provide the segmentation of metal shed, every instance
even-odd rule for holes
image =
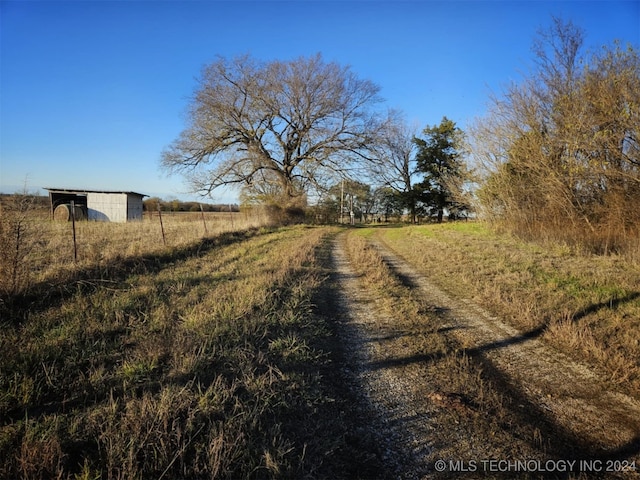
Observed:
[[[146,195],[134,192],[89,190],[46,188],[49,192],[52,217],[66,220],[65,213],[69,214],[71,210],[71,202],[73,202],[75,215],[90,220],[98,221],[125,222],[133,220],[141,220],[143,216],[143,199]]]

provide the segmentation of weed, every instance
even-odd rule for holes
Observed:
[[[23,292],[30,284],[33,273],[33,253],[41,242],[39,238],[41,233],[38,227],[38,216],[34,213],[36,209],[36,197],[25,193],[11,197],[10,200],[0,205],[0,302],[9,301],[16,295]]]

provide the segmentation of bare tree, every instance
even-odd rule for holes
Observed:
[[[408,126],[398,111],[390,111],[387,119],[380,130],[378,141],[372,147],[371,161],[368,165],[371,171],[371,175],[376,183],[391,189],[398,198],[400,203],[409,211],[413,224],[416,220],[418,195],[413,186],[418,180],[415,160],[416,146],[414,139],[416,135],[416,129]]]
[[[495,98],[489,115],[478,123],[473,130],[475,156],[483,161],[488,174],[480,194],[486,213],[503,226],[525,236],[577,243],[596,251],[616,249],[639,235],[640,214],[636,206],[640,201],[640,58],[633,48],[605,47],[588,57],[580,53],[584,35],[573,23],[554,19],[550,28],[540,34],[534,45],[538,69],[521,84],[510,86],[501,98]]]
[[[222,58],[205,68],[189,112],[189,124],[177,140],[162,153],[162,165],[171,172],[177,171],[186,175],[194,191],[207,195],[220,186],[237,185],[257,195],[277,192],[283,202],[294,202],[315,186],[328,171],[346,171],[354,160],[362,157],[376,130],[376,114],[373,107],[379,102],[379,87],[367,80],[360,79],[347,67],[325,62],[319,54],[309,58],[302,57],[291,61],[260,62],[247,55],[230,60]]]

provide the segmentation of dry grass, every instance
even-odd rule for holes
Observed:
[[[557,245],[529,243],[491,232],[481,224],[469,222],[388,229],[380,229],[375,233],[388,245],[452,294],[472,299],[524,331],[545,327],[543,338],[570,355],[583,358],[606,370],[621,387],[636,392],[640,390],[640,268],[626,256],[602,256],[581,254],[572,249]]]
[[[361,284],[370,290],[376,298],[376,309],[391,323],[387,325],[376,324],[375,336],[385,340],[380,350],[401,365],[404,358],[416,371],[403,371],[401,375],[419,378],[412,395],[425,399],[425,405],[432,404],[426,415],[432,429],[438,431],[430,439],[432,460],[441,459],[474,460],[480,458],[542,458],[546,452],[540,444],[540,431],[534,420],[520,414],[520,410],[527,401],[516,395],[491,369],[491,365],[478,358],[471,358],[456,338],[448,333],[448,320],[433,306],[425,303],[419,291],[404,284],[389,268],[375,248],[368,243],[366,237],[375,235],[376,229],[352,230],[347,241],[347,252],[361,279]],[[452,473],[452,479],[461,473]],[[437,478],[447,478],[445,473]]]
[[[327,353],[318,346],[329,333],[325,324],[312,318],[311,296],[321,282],[322,271],[317,262],[317,253],[331,229],[298,227],[278,230],[258,229],[222,234],[140,255],[124,248],[126,241],[100,249],[104,256],[66,269],[74,272],[55,273],[51,266],[38,273],[48,279],[67,279],[45,296],[28,296],[4,305],[0,333],[0,459],[0,478],[155,478],[294,478],[321,467],[326,452],[340,448],[341,437],[333,435],[339,414],[325,414],[335,400],[323,387],[321,372],[327,361]],[[85,224],[79,234],[99,240],[96,230],[111,227],[142,237],[141,228],[156,227],[143,223],[136,225]]]
[[[327,387],[325,379],[336,375],[330,364],[330,324],[313,314],[312,298],[327,273],[320,257],[326,254],[326,239],[336,231],[328,228],[247,228],[264,223],[264,219],[235,216],[231,226],[227,214],[211,215],[206,236],[200,214],[163,216],[167,245],[163,245],[158,217],[131,224],[78,223],[78,262],[73,261],[70,226],[35,218],[27,205],[12,216],[2,212],[2,261],[17,267],[16,288],[3,284],[0,320],[0,478],[165,478],[272,478],[335,477],[352,457],[344,425],[350,411]],[[546,337],[561,348],[577,351],[608,369],[622,386],[638,388],[640,281],[638,269],[621,257],[580,256],[562,248],[548,249],[492,234],[476,223],[461,224],[358,230],[362,234],[378,236],[455,295],[471,297],[525,329],[546,325]],[[510,445],[509,410],[480,369],[427,319],[437,320],[414,293],[400,283],[361,236],[350,235],[349,251],[369,287],[379,292],[379,307],[400,318],[416,351],[434,352],[430,375],[439,390],[454,390],[476,401],[473,427],[481,449],[484,434],[506,436],[494,445]],[[343,459],[327,466],[327,457]],[[455,446],[435,445],[442,452]]]
[[[78,269],[99,268],[117,260],[164,252],[169,248],[179,248],[197,241],[226,232],[239,231],[273,224],[263,212],[219,213],[164,212],[161,218],[157,212],[145,212],[143,220],[124,223],[78,221],[75,225],[75,245],[72,223],[52,221],[49,210],[37,205],[36,198],[25,195],[6,197],[0,207],[0,300],[28,291],[31,285],[46,282],[54,282]]]
[[[269,225],[268,220],[262,215],[252,215],[248,213],[204,213],[204,221],[201,213],[162,213],[162,226],[158,213],[146,213],[142,221],[119,223],[82,221],[76,223],[77,261],[74,257],[74,247],[72,226],[70,222],[53,222],[46,213],[38,213],[29,219],[29,231],[39,239],[39,245],[25,261],[31,263],[32,270],[38,272],[33,281],[43,281],[63,269],[105,264],[117,259],[157,253],[165,251],[167,247],[181,247],[202,239],[222,233]]]

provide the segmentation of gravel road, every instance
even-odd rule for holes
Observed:
[[[348,364],[367,400],[378,413],[382,427],[377,433],[384,444],[386,460],[398,478],[574,478],[640,478],[640,402],[611,388],[602,375],[545,345],[538,331],[518,332],[468,300],[453,298],[381,243],[370,240],[386,264],[405,285],[418,293],[426,304],[439,313],[442,329],[462,346],[466,354],[494,379],[496,387],[515,399],[514,404],[525,411],[513,414],[524,422],[534,423],[539,419],[546,446],[537,452],[538,466],[546,453],[554,462],[555,471],[543,473],[528,471],[526,475],[494,470],[495,475],[487,474],[487,464],[481,464],[492,451],[509,452],[510,445],[479,446],[470,439],[465,417],[472,423],[472,416],[458,415],[455,422],[440,422],[437,412],[446,407],[449,411],[468,408],[464,400],[445,393],[431,381],[427,361],[422,361],[407,341],[407,351],[401,352],[403,343],[395,341],[391,349],[389,341],[409,334],[398,320],[382,315],[376,307],[372,292],[359,279],[345,252],[344,243],[347,233],[343,233],[335,239],[332,250],[339,304],[343,312],[340,331],[348,353]],[[444,468],[436,462],[443,436],[459,445],[461,458],[470,458],[477,451],[477,461],[468,461],[466,467],[473,467],[470,472],[454,474],[448,462]],[[573,465],[571,473],[557,471],[562,455],[574,455],[565,461],[587,461],[596,458],[603,463]],[[527,447],[513,445],[512,451],[527,456]],[[635,462],[635,468],[624,468]],[[505,441],[496,436],[495,442]]]

